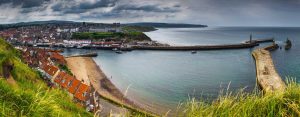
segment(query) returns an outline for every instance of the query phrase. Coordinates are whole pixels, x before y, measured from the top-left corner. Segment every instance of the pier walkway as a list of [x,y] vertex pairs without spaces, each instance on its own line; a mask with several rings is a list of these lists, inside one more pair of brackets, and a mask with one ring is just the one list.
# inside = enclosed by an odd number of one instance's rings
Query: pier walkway
[[278,45],[276,44],[271,45],[273,46],[269,46],[261,49],[257,49],[252,52],[252,54],[255,60],[256,66],[257,81],[259,85],[265,93],[277,91],[282,91],[284,90],[286,86],[284,82],[279,75],[276,70],[270,53],[269,50],[273,50],[276,48],[278,48]]
[[272,38],[268,39],[261,39],[249,41],[245,41],[244,43],[234,44],[230,44],[212,45],[205,45],[187,46],[132,46],[132,49],[135,50],[164,50],[177,51],[194,50],[214,50],[231,49],[239,49],[248,48],[252,48],[259,45],[259,43],[270,42],[274,42],[274,39]]

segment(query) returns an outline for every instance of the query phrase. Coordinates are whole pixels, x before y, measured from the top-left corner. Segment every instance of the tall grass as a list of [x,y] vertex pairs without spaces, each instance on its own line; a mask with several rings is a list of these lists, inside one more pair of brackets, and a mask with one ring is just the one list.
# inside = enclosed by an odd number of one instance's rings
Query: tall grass
[[[34,70],[29,67],[21,61],[19,52],[12,47],[11,45],[7,44],[4,40],[0,39],[0,100],[0,116],[9,117],[19,116],[42,117],[52,117],[63,116],[70,117],[68,116],[75,117],[85,116],[84,117],[94,116],[90,113],[85,111],[85,108],[79,107],[73,102],[71,97],[64,91],[57,89],[51,89],[47,87],[47,86],[40,77],[40,75]],[[11,74],[16,82],[17,87],[13,86],[7,82],[5,78],[1,78],[2,70],[2,64],[7,62],[13,63],[13,68]]]
[[220,95],[217,99],[210,103],[201,100],[191,99],[185,102],[176,115],[182,117],[219,117],[223,116],[228,117],[280,117],[284,116],[291,117],[296,117],[300,116],[300,85],[295,82],[296,81],[290,80],[292,81],[287,81],[288,86],[286,91],[282,92],[278,91],[273,93],[263,94],[261,92],[255,91],[251,93],[248,93],[241,91],[235,94],[231,93],[227,93],[223,95]]

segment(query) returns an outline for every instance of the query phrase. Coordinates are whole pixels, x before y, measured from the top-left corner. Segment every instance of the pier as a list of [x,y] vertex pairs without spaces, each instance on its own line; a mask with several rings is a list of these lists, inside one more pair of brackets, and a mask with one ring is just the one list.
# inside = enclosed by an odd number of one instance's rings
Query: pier
[[132,49],[135,50],[171,50],[169,51],[175,50],[179,51],[192,50],[214,50],[231,49],[237,49],[248,48],[252,48],[259,45],[258,43],[243,43],[239,44],[231,44],[225,45],[227,44],[221,45],[205,45],[189,46],[132,46]]
[[263,48],[254,50],[252,53],[253,57],[254,57],[256,65],[256,76],[257,82],[264,92],[267,93],[277,91],[282,91],[284,90],[286,86],[284,82],[277,72],[274,65],[271,55],[269,51],[269,50],[273,50],[277,48],[278,48],[278,46],[277,44],[273,44],[273,45]]
[[132,49],[135,50],[171,50],[169,51],[175,50],[179,51],[192,50],[215,50],[232,49],[237,49],[252,48],[259,45],[259,43],[272,42],[274,42],[274,39],[272,38],[268,38],[270,39],[260,39],[248,41],[243,42],[245,43],[234,44],[230,44],[212,45],[205,45],[187,46],[132,46]]
[[64,44],[43,43],[39,43],[35,45],[26,44],[28,45],[26,46],[43,47],[49,47],[68,48],[87,49],[92,49],[107,50],[111,50],[115,48],[117,48],[124,51],[139,50],[162,50],[177,51],[181,51],[200,50],[214,50],[233,49],[237,49],[252,48],[259,45],[259,43],[271,42],[275,42],[273,38],[268,38],[266,39],[260,39],[245,41],[241,43],[233,44],[228,44],[210,45],[204,45],[186,46],[160,46],[142,45],[126,45],[125,47],[117,46],[119,47],[112,46],[108,46],[94,45],[92,44],[80,47],[76,47],[75,45],[69,46],[60,46]]
[[76,57],[97,57],[99,55],[96,53],[89,53],[85,54],[81,54],[68,56],[65,58]]
[[[266,39],[259,39],[251,40],[251,43],[261,43],[274,42],[274,38],[268,38]],[[244,42],[246,43],[250,43],[250,39],[249,41]]]

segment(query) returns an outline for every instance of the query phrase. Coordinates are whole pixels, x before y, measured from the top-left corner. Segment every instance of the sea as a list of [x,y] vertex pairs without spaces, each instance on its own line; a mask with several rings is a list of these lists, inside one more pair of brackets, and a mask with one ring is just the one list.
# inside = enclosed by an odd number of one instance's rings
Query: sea
[[[126,52],[121,55],[109,50],[87,50],[77,49],[65,50],[64,55],[92,52],[97,52],[99,56],[94,58],[96,62],[112,82],[130,99],[137,103],[145,105],[149,108],[166,111],[171,110],[175,110],[183,103],[194,98],[200,100],[210,101],[216,98],[224,92],[236,92],[242,90],[246,92],[250,92],[254,90],[256,86],[256,76],[255,63],[251,53],[256,48],[250,48],[246,49],[198,51],[196,54],[191,54],[191,51],[155,51],[137,50],[130,52]],[[241,43],[248,40],[252,34],[253,39],[274,38],[282,48],[271,52],[275,66],[283,80],[287,78],[300,79],[300,46],[300,28],[296,27],[208,27],[206,28],[161,28],[156,31],[145,33],[153,40],[172,45],[203,45],[226,44]],[[289,51],[284,49],[285,41],[288,37],[292,42],[292,47]],[[259,47],[270,45],[272,43],[263,43]]]

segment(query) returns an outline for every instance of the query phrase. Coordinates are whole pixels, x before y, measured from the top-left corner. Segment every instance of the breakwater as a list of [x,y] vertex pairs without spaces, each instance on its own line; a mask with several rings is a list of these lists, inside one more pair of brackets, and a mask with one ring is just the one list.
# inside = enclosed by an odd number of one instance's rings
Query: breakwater
[[263,48],[257,49],[252,52],[252,54],[255,60],[256,66],[256,76],[257,82],[264,92],[268,93],[269,92],[280,91],[284,90],[286,86],[284,82],[277,72],[275,67],[270,53],[269,50],[273,50],[279,47],[278,46],[278,45],[274,43],[273,44],[273,45]]
[[272,38],[268,39],[260,39],[256,40],[246,41],[244,43],[234,44],[230,44],[212,45],[205,45],[187,46],[132,46],[132,49],[135,50],[171,50],[169,51],[176,50],[182,51],[189,50],[215,50],[232,49],[239,49],[248,48],[252,48],[259,45],[259,43],[272,42],[274,42],[274,39]]
[[190,46],[132,46],[132,49],[135,50],[183,50],[181,51],[188,50],[213,50],[230,49],[237,49],[248,48],[252,48],[259,45],[258,43],[243,43],[239,44],[235,44],[221,45],[206,45]]
[[81,54],[68,56],[65,58],[76,57],[97,57],[99,55],[96,53],[89,53],[85,54]]

